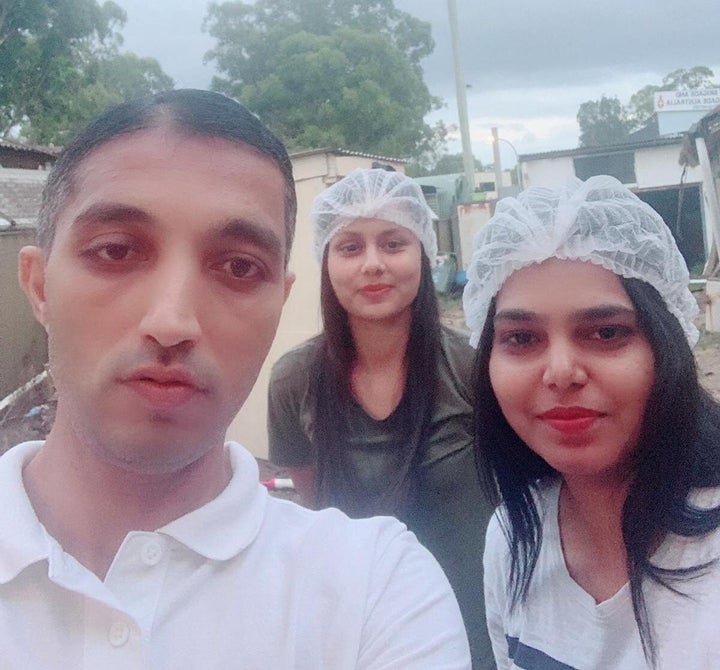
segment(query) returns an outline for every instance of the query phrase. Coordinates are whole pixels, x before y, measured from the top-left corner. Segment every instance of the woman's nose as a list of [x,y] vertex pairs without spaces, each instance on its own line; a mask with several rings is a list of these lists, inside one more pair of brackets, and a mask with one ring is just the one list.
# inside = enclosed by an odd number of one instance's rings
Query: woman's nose
[[365,251],[362,270],[367,273],[378,273],[383,271],[385,267],[384,261],[381,253],[379,249],[372,245],[369,245]]
[[568,342],[553,343],[548,347],[547,358],[543,375],[543,383],[549,387],[565,391],[573,386],[582,386],[588,381],[588,374],[580,353]]

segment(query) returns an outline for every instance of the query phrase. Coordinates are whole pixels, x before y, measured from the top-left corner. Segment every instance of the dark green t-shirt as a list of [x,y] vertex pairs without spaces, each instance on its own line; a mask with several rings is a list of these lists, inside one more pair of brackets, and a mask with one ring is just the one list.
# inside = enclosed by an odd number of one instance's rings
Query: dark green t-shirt
[[[483,595],[482,565],[485,531],[493,509],[480,484],[475,465],[472,432],[472,396],[471,379],[474,350],[467,344],[467,335],[442,327],[441,350],[438,360],[438,386],[428,442],[421,446],[414,503],[405,520],[421,542],[433,553],[445,571],[458,599],[470,640],[474,668],[493,668],[494,664],[485,622]],[[312,440],[315,404],[310,395],[310,368],[321,338],[316,337],[289,351],[273,367],[269,390],[268,424],[270,460],[279,466],[296,467],[315,464],[316,456]],[[348,432],[343,458],[357,489],[372,498],[380,495],[389,474],[398,467],[401,457],[398,441],[396,411],[384,420],[373,419],[356,402],[349,402],[344,408]]]

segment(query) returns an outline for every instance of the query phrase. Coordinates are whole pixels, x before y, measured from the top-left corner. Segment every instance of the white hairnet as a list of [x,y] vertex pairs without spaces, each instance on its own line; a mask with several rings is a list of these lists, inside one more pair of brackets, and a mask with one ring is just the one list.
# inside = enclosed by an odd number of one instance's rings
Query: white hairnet
[[418,237],[428,258],[434,263],[437,252],[437,243],[432,221],[437,217],[427,204],[421,188],[417,182],[401,173],[379,169],[356,169],[316,197],[311,207],[310,216],[314,236],[313,249],[316,258],[320,263],[326,245],[338,231],[358,218],[376,218],[402,226],[410,230]]
[[585,182],[575,179],[561,189],[529,188],[516,198],[507,198],[498,202],[494,216],[475,236],[473,255],[467,272],[468,282],[462,295],[466,322],[472,333],[470,343],[477,347],[492,299],[510,275],[520,268],[552,258],[587,261],[597,264],[623,277],[640,279],[655,287],[664,300],[668,309],[679,321],[691,346],[696,343],[699,335],[693,321],[698,312],[697,304],[689,289],[689,275],[686,264],[670,231],[658,213],[642,201],[612,176],[594,176]]

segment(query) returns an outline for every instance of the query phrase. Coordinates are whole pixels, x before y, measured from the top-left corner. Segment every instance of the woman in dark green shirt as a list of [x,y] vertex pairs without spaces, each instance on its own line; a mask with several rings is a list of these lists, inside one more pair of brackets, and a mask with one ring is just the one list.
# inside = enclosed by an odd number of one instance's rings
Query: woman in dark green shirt
[[400,173],[381,170],[356,170],[316,198],[311,213],[317,258],[321,263],[321,298],[324,332],[287,353],[274,366],[269,393],[270,460],[288,468],[304,501],[314,507],[336,506],[355,517],[388,514],[400,517],[436,557],[453,585],[465,618],[476,668],[493,668],[482,599],[482,557],[485,529],[494,505],[479,482],[473,453],[471,375],[473,353],[466,336],[441,326],[431,270],[437,252],[433,217],[418,184]]

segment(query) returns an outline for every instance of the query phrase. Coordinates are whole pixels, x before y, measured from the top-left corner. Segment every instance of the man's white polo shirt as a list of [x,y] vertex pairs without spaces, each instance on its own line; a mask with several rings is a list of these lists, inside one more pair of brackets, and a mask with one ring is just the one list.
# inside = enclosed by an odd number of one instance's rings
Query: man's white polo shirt
[[468,669],[471,664],[460,613],[447,581],[434,559],[399,522],[385,517],[352,522],[338,510],[315,512],[269,496],[259,482],[255,459],[238,444],[228,444],[234,473],[231,482],[215,500],[154,532],[131,532],[124,540],[103,583],[62,549],[38,521],[22,483],[22,467],[43,444],[38,442],[17,445],[0,459],[0,668],[131,670],[135,668],[204,670],[218,668],[318,670],[369,669]]

